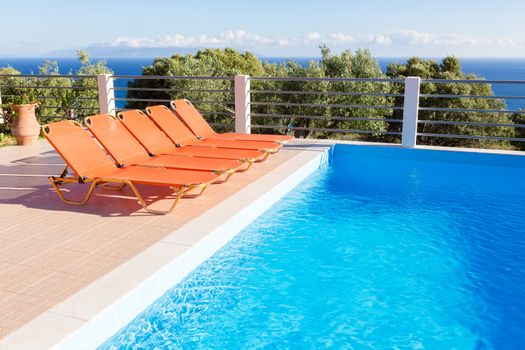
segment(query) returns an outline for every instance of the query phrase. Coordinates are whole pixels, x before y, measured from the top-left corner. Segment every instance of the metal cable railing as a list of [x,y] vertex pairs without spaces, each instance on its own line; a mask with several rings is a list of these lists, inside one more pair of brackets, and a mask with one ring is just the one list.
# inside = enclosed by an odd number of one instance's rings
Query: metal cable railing
[[497,109],[485,109],[463,108],[451,108],[429,107],[419,107],[420,112],[421,111],[430,111],[447,112],[468,113],[472,112],[477,113],[516,113],[520,114],[525,113],[525,110],[519,110]]
[[87,78],[96,79],[98,75],[75,75],[69,74],[65,75],[49,74],[0,74],[0,77],[5,78],[20,78],[18,77],[25,78],[45,79],[49,78],[62,79],[70,79]]
[[[525,115],[525,109],[515,108],[507,108],[507,104],[511,102],[517,106],[520,100],[525,101],[525,80],[494,80],[472,79],[453,80],[449,79],[421,79],[421,90],[431,90],[429,86],[436,86],[437,92],[420,93],[419,117],[417,131],[418,143],[447,143],[451,140],[460,140],[462,145],[464,140],[472,141],[474,146],[483,146],[482,142],[506,142],[512,144],[520,144],[519,149],[525,148],[525,132],[525,119],[521,116]],[[467,84],[467,86],[482,85],[489,86],[491,91],[495,91],[494,86],[511,85],[515,88],[523,88],[516,94],[479,94],[477,90],[470,90],[474,93],[466,94],[461,92],[469,89],[458,89],[458,93],[449,93],[460,84]],[[473,100],[481,101],[482,108],[471,104]],[[442,104],[450,105],[443,108]],[[448,90],[442,87],[449,86]]]
[[142,109],[149,105],[158,104],[168,105],[174,98],[185,98],[190,100],[215,127],[222,131],[234,131],[234,88],[233,83],[234,77],[223,77],[217,76],[213,77],[201,76],[144,76],[112,75],[114,96],[113,100],[118,110],[133,108]]
[[496,80],[474,79],[421,79],[422,84],[428,83],[441,84],[498,84],[518,84],[520,85],[525,84],[525,80]]
[[346,78],[324,77],[250,77],[249,80],[254,81],[280,81],[307,82],[356,82],[383,83],[404,83],[404,79],[382,78]]
[[233,81],[235,77],[231,76],[167,76],[145,75],[112,75],[111,78],[114,79],[137,80],[218,80]]
[[[331,120],[354,121],[378,121],[383,122],[402,123],[402,120],[397,119],[381,118],[371,118],[357,117],[335,116],[313,115],[293,115],[294,118],[301,119],[326,119]],[[278,118],[289,118],[291,115],[279,114],[281,115],[276,114],[252,113],[249,115],[253,117]]]
[[195,92],[218,93],[234,93],[234,90],[230,90],[224,89],[220,90],[216,89],[180,89],[158,88],[140,88],[118,87],[114,87],[113,90],[118,91],[140,91],[163,92],[185,92],[183,93],[191,92]]
[[325,128],[307,127],[286,126],[280,125],[257,125],[251,127],[262,129],[282,129],[296,131],[294,130],[303,131],[314,131],[332,133],[355,134],[376,134],[380,133],[386,135],[401,135],[401,132],[387,132],[389,131],[382,132],[370,130],[346,129]]
[[[97,86],[93,87],[86,86],[86,87],[64,86],[48,86],[20,85],[0,85],[0,89],[37,89],[47,90],[54,89],[61,90],[59,89],[74,90],[98,90]],[[4,76],[0,75],[0,78]],[[62,79],[64,78],[59,78]],[[5,96],[7,95],[2,95]]]
[[25,102],[19,98],[22,96],[26,99],[30,98],[39,103],[37,114],[41,120],[61,118],[81,117],[85,115],[96,113],[99,109],[98,96],[97,75],[72,75],[42,74],[4,74],[0,76],[0,102],[7,103],[20,101]]
[[[288,77],[248,77],[246,92],[248,97],[245,104],[247,120],[251,120],[248,127],[257,132],[292,133],[298,137],[330,137],[399,143],[403,134],[406,110],[405,79],[376,78]],[[416,110],[419,114],[419,119],[415,121],[417,144],[442,144],[483,146],[485,142],[500,142],[502,146],[525,148],[525,108],[520,108],[520,101],[525,101],[525,80],[441,79],[421,79]],[[113,85],[108,91],[108,100],[115,105],[114,110],[141,109],[154,104],[167,104],[175,98],[185,98],[190,100],[212,124],[224,130],[233,130],[236,104],[236,78],[224,76],[153,76],[111,75],[110,79]],[[75,103],[72,107],[78,116],[99,112],[97,75],[25,75],[0,75],[0,96],[6,100],[17,96],[17,89],[34,89],[41,106],[40,116],[47,118],[63,117],[65,106],[60,103],[60,91],[69,90],[75,94]],[[506,93],[492,94],[492,87],[505,84],[514,86]]]
[[435,137],[443,138],[464,139],[475,140],[498,141],[525,142],[525,138],[498,137],[494,136],[474,135],[466,135],[448,134],[444,134],[438,133],[440,134],[428,133],[418,133],[418,136]]
[[251,87],[249,91],[251,98],[250,106],[251,128],[256,130],[261,129],[276,132],[293,132],[296,136],[313,137],[328,137],[337,134],[336,138],[364,139],[369,140],[384,140],[386,136],[390,142],[400,142],[403,106],[395,103],[396,99],[403,101],[403,79],[376,78],[370,79],[363,78],[303,77],[251,77]]
[[503,100],[512,99],[524,99],[525,101],[525,96],[504,96],[506,95],[499,96],[495,96],[473,95],[464,95],[442,94],[420,94],[421,99],[422,98],[440,98],[444,99],[449,98],[456,98],[477,99],[505,99]]
[[325,108],[331,108],[364,109],[391,109],[400,110],[404,108],[397,106],[388,106],[366,105],[362,105],[340,104],[332,104],[328,103],[324,104],[300,103],[288,102],[251,102],[250,105],[253,106],[274,106],[297,107]]
[[326,91],[283,91],[261,90],[250,90],[250,93],[255,94],[277,94],[300,95],[317,95],[340,96],[372,96],[395,97],[403,97],[403,94],[393,93],[384,93],[362,92],[348,92]]

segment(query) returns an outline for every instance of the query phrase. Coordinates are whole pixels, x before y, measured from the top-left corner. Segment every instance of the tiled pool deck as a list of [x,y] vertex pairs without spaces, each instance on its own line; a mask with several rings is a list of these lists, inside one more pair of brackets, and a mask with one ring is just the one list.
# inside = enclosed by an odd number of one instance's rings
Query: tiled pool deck
[[[181,230],[180,235],[173,235],[182,226],[218,206],[236,193],[241,206],[244,197],[237,192],[273,173],[283,176],[306,163],[326,150],[328,145],[320,142],[298,141],[292,143],[263,163],[255,164],[250,171],[234,175],[229,182],[211,186],[201,197],[184,199],[171,214],[161,216],[148,214],[142,209],[128,190],[117,192],[98,189],[89,203],[82,207],[67,205],[60,201],[47,181],[47,176],[59,174],[64,166],[62,159],[43,140],[37,146],[0,148],[0,336],[0,348],[16,345],[18,338],[15,331],[25,328],[36,318],[41,318],[50,308],[55,308],[142,252],[171,235],[172,242],[180,252],[201,238],[199,234]],[[160,189],[144,189],[149,198],[161,198],[169,193]],[[158,207],[169,202],[157,202]],[[84,188],[78,188],[79,195]]]

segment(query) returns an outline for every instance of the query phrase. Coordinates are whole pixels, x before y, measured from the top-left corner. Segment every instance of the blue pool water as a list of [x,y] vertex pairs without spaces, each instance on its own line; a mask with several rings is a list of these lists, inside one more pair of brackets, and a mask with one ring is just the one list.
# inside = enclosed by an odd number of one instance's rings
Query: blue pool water
[[382,349],[524,349],[525,338],[525,157],[371,147],[341,145],[335,148],[329,165],[315,173],[206,262],[105,343],[100,349]]

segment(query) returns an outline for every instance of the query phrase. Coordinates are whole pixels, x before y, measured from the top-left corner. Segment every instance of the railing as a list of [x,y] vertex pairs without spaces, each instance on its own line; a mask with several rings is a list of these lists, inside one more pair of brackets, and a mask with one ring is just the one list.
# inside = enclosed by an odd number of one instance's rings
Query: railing
[[[109,75],[103,79],[108,85],[102,85],[101,89],[109,91],[110,96],[108,100],[109,104],[103,113],[115,113],[126,109],[130,104],[135,108],[142,108],[154,104],[168,104],[172,99],[173,93],[181,93],[193,103],[211,123],[215,127],[225,130],[235,130],[235,118],[234,77],[206,76],[199,77],[187,76],[144,76],[122,75]],[[143,87],[143,82],[155,82],[155,87]],[[203,95],[212,96],[212,99],[205,99]]]
[[[482,121],[478,122],[459,120],[437,120],[433,118],[427,118],[428,112],[470,114],[479,114],[493,117],[490,119],[497,119],[510,114],[517,115],[525,115],[525,109],[521,110],[514,110],[503,108],[496,109],[484,108],[443,108],[431,106],[432,107],[419,107],[418,111],[421,117],[416,120],[417,124],[423,131],[416,133],[419,138],[441,138],[467,140],[506,141],[517,143],[523,143],[520,148],[525,147],[525,137],[509,137],[489,135],[477,135],[424,132],[425,126],[432,125],[441,125],[458,126],[480,128],[504,128],[521,129],[525,130],[525,124],[521,123],[495,122]],[[521,96],[498,95],[500,96],[488,95],[441,94],[420,94],[419,98],[424,99],[464,99],[469,100],[473,99],[486,100],[525,100],[525,93]],[[510,85],[519,85],[525,87],[525,81],[519,80],[448,80],[422,79],[421,84],[473,84]]]
[[[97,113],[114,113],[127,108],[142,108],[149,105],[169,103],[174,96],[185,97],[191,100],[216,127],[243,133],[270,131],[292,133],[299,137],[330,137],[399,143],[404,147],[414,147],[418,144],[440,144],[442,138],[445,145],[457,140],[459,145],[466,140],[501,143],[506,147],[510,144],[521,150],[525,147],[525,110],[507,109],[502,100],[525,100],[525,94],[492,96],[489,88],[486,93],[461,92],[464,86],[486,86],[500,84],[517,84],[525,88],[525,81],[481,80],[440,80],[411,77],[404,79],[321,78],[305,77],[251,77],[243,75],[233,77],[139,76],[101,74],[97,76],[49,75],[0,75],[0,102],[2,97],[8,98],[13,96],[1,92],[18,88],[29,88],[38,91],[37,97],[44,112],[57,111],[57,114],[40,115],[45,118],[58,118],[69,106],[55,105],[60,98],[50,93],[68,89],[83,92],[76,94],[76,104],[70,107],[75,110],[74,116]],[[29,79],[33,84],[5,84],[6,79]],[[487,101],[487,108],[471,108],[468,101]],[[453,101],[454,107],[448,107],[446,101]]]
[[2,98],[18,97],[20,90],[32,90],[34,97],[40,103],[39,108],[39,118],[49,118],[76,117],[77,113],[84,114],[91,114],[96,113],[99,109],[98,97],[97,75],[51,75],[17,74],[15,75],[0,75],[0,105],[2,102]]
[[[402,86],[404,80],[398,79],[323,78],[305,78],[301,77],[287,78],[276,78],[254,77],[247,79],[248,93],[240,96],[254,96],[246,103],[248,109],[246,122],[249,129],[291,130],[297,135],[313,132],[327,134],[366,135],[401,135],[401,131],[392,131],[387,128],[388,123],[401,123],[401,120],[393,118],[393,112],[404,108],[394,104],[393,97],[402,97],[402,93],[392,93],[392,84]],[[265,124],[260,122],[269,119],[276,119],[285,120],[287,116],[290,122],[286,125],[281,125],[273,123]],[[300,96],[300,102],[296,101],[296,96]],[[268,88],[271,82],[274,88]],[[366,109],[365,113],[358,112]]]

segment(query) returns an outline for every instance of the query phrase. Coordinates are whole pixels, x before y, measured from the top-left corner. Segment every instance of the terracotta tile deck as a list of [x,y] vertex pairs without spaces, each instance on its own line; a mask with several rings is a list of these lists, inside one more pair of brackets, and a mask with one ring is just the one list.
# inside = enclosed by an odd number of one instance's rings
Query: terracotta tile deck
[[[12,147],[0,148],[0,339],[78,291],[153,244],[161,240],[176,229],[236,192],[245,185],[253,181],[299,153],[304,144],[294,143],[263,163],[255,164],[249,172],[234,175],[228,183],[210,186],[201,197],[183,199],[172,213],[164,216],[150,215],[143,210],[127,188],[121,192],[97,189],[90,202],[82,207],[67,205],[61,202],[47,182],[47,176],[59,174],[64,165],[61,159],[44,141],[33,147]],[[160,208],[170,204],[162,198],[170,193],[161,189],[142,188],[150,199],[161,199],[155,204]],[[72,185],[70,195],[82,195],[86,186]]]

